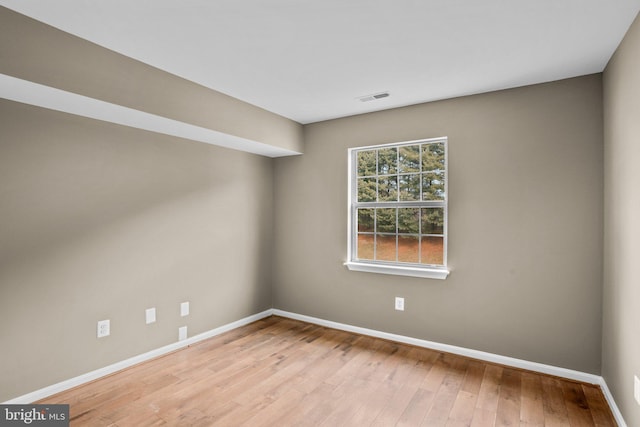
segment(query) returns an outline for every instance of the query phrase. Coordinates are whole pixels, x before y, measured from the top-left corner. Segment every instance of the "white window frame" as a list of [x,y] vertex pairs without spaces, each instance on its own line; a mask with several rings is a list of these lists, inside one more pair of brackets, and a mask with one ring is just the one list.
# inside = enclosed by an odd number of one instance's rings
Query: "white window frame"
[[[450,271],[447,266],[448,238],[448,201],[449,197],[448,186],[448,137],[443,137],[350,148],[348,152],[348,233],[347,260],[344,264],[349,270],[365,272],[439,279],[446,279]],[[445,155],[444,179],[445,183],[445,198],[441,201],[427,201],[423,200],[408,202],[367,202],[369,207],[386,207],[390,208],[401,207],[442,207],[444,212],[443,239],[443,265],[418,264],[401,262],[356,259],[357,247],[357,221],[356,214],[358,207],[362,207],[362,202],[357,202],[357,153],[361,151],[398,147],[431,143],[444,143]]]

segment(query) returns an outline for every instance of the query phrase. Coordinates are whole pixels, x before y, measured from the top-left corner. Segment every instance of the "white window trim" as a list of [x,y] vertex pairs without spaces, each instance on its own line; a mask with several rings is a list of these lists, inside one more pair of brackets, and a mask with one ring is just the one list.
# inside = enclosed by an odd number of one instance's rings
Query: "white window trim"
[[[449,196],[448,189],[448,150],[447,137],[434,138],[377,145],[350,148],[348,151],[348,212],[347,261],[343,263],[350,271],[354,271],[405,276],[424,278],[438,279],[445,280],[448,276],[451,270],[447,267],[448,237],[448,200]],[[355,190],[354,186],[353,167],[354,169],[353,151],[357,151],[369,149],[377,149],[389,146],[407,145],[436,142],[437,141],[445,141],[445,191],[446,197],[444,203],[445,217],[446,219],[444,227],[444,266],[440,267],[431,265],[422,267],[409,264],[405,265],[398,263],[385,263],[378,261],[373,261],[369,262],[361,260],[354,260],[353,233],[354,222],[353,213],[353,205],[352,198]]]
[[441,280],[446,279],[450,272],[450,270],[446,268],[435,268],[431,267],[427,268],[421,268],[408,266],[394,265],[387,265],[370,263],[366,263],[354,261],[348,261],[343,264],[351,271],[386,274],[424,278],[441,279]]

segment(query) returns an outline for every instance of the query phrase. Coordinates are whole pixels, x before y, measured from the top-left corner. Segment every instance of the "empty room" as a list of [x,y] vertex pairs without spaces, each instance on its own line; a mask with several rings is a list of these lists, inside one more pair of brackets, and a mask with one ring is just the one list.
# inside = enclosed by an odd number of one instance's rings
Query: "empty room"
[[145,426],[640,426],[640,0],[514,0],[192,1],[0,0],[0,425]]

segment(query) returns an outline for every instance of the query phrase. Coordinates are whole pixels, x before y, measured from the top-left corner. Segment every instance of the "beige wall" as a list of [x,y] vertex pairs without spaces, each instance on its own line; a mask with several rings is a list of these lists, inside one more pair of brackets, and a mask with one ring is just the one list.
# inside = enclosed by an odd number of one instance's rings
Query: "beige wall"
[[[191,336],[271,307],[271,250],[273,218],[273,164],[271,159],[60,113],[0,99],[0,330],[1,355],[0,374],[0,402],[177,341],[178,327],[187,325]],[[96,321],[110,318],[112,336],[96,339]],[[156,306],[158,323],[145,325],[144,310]],[[179,317],[179,303],[190,300],[191,316]]]
[[291,120],[176,76],[99,46],[0,6],[0,73],[135,109],[296,152],[302,152],[302,126]]
[[[551,83],[420,105],[313,124],[305,127],[305,155],[276,160],[275,188],[276,212],[276,257],[274,271],[274,304],[276,308],[373,329],[594,373],[600,373],[603,191],[602,146],[602,87],[600,74]],[[346,256],[347,222],[347,148],[352,147],[441,136],[449,136],[449,261],[452,273],[445,281],[351,272],[342,265]],[[405,297],[405,312],[394,311],[394,296]]]
[[640,406],[633,400],[633,375],[640,377],[640,129],[640,18],[637,18],[604,72],[605,189],[604,292],[603,333],[603,375],[626,421],[629,426],[640,426]]

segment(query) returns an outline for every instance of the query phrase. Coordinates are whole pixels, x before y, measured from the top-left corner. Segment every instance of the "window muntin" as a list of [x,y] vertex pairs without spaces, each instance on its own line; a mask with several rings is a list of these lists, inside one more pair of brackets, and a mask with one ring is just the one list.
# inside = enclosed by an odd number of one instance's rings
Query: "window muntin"
[[351,175],[350,204],[351,213],[350,234],[350,262],[372,264],[405,266],[426,269],[446,269],[447,193],[447,138],[433,139],[350,149]]

